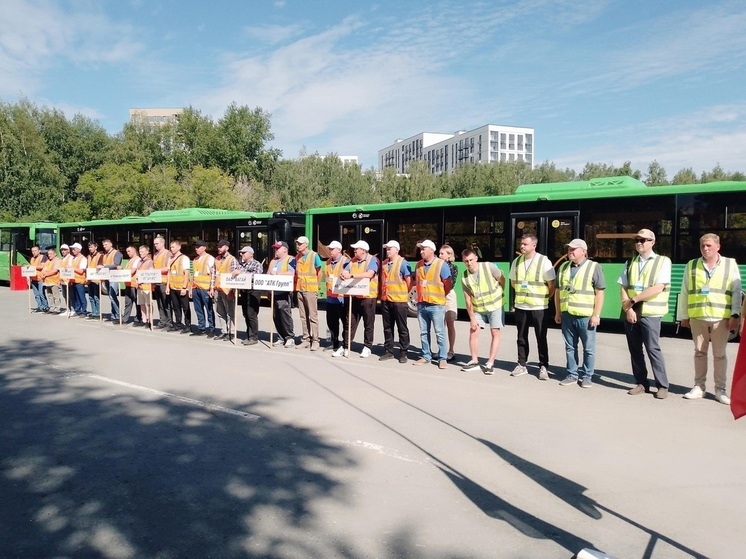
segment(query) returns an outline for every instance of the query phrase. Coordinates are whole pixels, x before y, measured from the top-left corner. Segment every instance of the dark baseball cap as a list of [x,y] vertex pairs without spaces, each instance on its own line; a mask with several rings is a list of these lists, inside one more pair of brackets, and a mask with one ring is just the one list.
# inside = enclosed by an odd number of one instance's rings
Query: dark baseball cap
[[194,245],[195,247],[200,246],[206,247],[207,245],[207,243],[203,240],[200,239],[200,240],[195,241]]
[[229,241],[225,240],[220,240],[217,244],[218,247],[222,247],[224,246],[230,248],[231,245]]

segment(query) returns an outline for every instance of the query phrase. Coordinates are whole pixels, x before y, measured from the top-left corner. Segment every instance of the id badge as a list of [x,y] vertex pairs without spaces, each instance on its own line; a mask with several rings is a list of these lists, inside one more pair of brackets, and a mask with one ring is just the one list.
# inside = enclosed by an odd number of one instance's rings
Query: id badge
[[524,280],[521,284],[521,288],[523,289],[527,289],[529,286],[528,287],[528,282]]
[[420,283],[421,287],[423,287],[423,288],[427,286],[427,280],[421,280]]
[[644,289],[642,284],[641,283],[637,283],[634,287],[634,290],[639,293],[640,292]]
[[709,295],[710,291],[710,290],[709,286],[706,285],[701,288],[701,294],[704,295]]
[[177,274],[176,270],[172,270],[172,275],[177,275]]

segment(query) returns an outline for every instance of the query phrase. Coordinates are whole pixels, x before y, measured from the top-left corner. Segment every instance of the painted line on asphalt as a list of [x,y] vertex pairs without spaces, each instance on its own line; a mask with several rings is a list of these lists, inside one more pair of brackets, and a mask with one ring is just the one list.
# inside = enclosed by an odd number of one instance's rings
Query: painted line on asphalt
[[423,465],[422,462],[406,457],[391,449],[388,449],[380,445],[359,440],[352,441],[350,440],[333,439],[334,442],[374,451],[384,455],[390,457],[407,462]]
[[209,410],[236,416],[253,421],[260,419],[260,416],[246,412],[209,403],[171,393],[166,392],[143,386],[125,382],[99,375],[84,372],[73,369],[68,369],[36,359],[27,358],[26,361],[31,363],[48,367],[64,373],[57,378],[85,377],[152,394],[160,397],[178,400],[178,401]]

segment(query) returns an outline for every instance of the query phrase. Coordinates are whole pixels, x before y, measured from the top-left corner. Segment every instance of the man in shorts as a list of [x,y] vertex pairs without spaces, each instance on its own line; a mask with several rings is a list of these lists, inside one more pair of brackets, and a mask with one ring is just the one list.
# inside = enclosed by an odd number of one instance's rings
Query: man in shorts
[[480,330],[489,324],[491,336],[490,353],[487,361],[481,369],[486,376],[493,374],[494,364],[500,341],[500,330],[504,323],[503,294],[505,279],[501,271],[493,264],[485,262],[479,262],[477,254],[471,249],[465,249],[462,253],[462,260],[467,268],[462,277],[462,285],[466,307],[470,320],[470,330],[469,341],[471,360],[460,369],[466,372],[476,371],[480,369],[478,358],[479,338]]

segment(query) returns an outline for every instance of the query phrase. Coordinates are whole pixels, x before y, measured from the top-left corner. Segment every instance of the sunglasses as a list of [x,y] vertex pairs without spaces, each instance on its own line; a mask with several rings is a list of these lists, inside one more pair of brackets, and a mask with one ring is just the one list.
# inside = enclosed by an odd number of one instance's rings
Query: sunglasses
[[636,238],[635,241],[635,243],[639,243],[652,242],[653,239],[645,238]]

